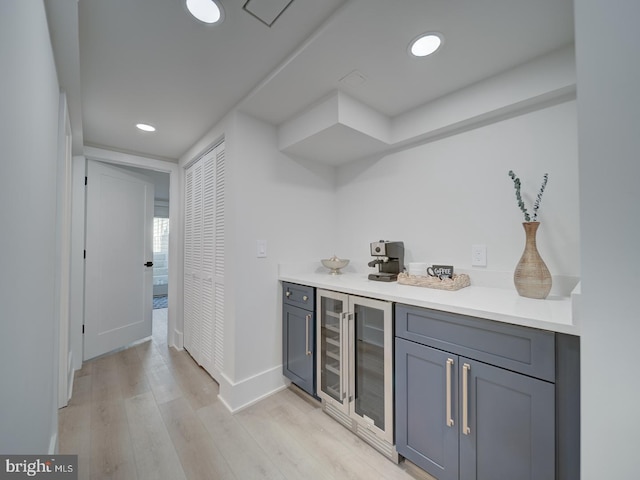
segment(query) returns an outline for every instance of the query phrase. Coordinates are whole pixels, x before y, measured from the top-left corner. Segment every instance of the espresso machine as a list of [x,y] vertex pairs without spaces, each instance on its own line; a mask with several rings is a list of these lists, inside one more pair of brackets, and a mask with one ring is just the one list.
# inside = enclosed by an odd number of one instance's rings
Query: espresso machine
[[367,279],[378,281],[384,281],[388,282],[397,280],[397,275],[404,270],[404,244],[400,241],[389,241],[381,240],[370,244],[370,251],[372,256],[377,257],[368,263],[369,267],[378,267],[378,272],[369,274]]

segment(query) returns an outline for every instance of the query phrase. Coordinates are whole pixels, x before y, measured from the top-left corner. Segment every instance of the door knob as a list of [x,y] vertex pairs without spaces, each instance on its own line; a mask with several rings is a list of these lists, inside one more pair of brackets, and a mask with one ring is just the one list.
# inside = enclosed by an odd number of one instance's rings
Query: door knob
[[144,266],[148,267],[152,267],[153,266],[153,262],[149,261],[145,263]]

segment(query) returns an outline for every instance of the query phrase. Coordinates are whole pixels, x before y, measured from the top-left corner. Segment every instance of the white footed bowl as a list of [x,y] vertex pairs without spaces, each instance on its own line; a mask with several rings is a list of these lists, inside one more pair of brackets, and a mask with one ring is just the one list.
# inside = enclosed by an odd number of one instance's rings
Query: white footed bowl
[[343,268],[349,264],[349,259],[340,259],[336,257],[333,257],[329,259],[322,259],[321,261],[322,265],[330,270],[330,274],[336,275],[341,273],[339,270]]

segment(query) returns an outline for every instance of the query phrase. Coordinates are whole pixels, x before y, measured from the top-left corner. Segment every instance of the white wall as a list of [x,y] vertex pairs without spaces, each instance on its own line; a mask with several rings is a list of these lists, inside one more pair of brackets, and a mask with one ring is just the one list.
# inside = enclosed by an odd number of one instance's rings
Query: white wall
[[[331,167],[309,164],[301,164],[278,151],[276,129],[272,126],[243,114],[237,113],[235,135],[244,140],[236,144],[235,156],[228,159],[234,164],[235,181],[233,188],[235,207],[235,258],[231,259],[235,274],[234,295],[228,299],[236,302],[236,335],[239,340],[236,345],[236,379],[241,380],[275,367],[280,368],[282,360],[281,341],[281,319],[279,315],[278,276],[278,263],[305,260],[317,261],[332,255],[338,235],[331,221],[335,214],[334,171]],[[268,241],[268,258],[256,258],[256,242],[260,238]]]
[[582,430],[582,478],[586,480],[606,478],[625,480],[640,478],[640,465],[637,456],[640,421],[640,388],[636,372],[640,319],[638,297],[640,290],[640,232],[638,208],[640,204],[640,128],[640,63],[637,58],[640,47],[640,29],[636,26],[640,13],[640,3],[635,0],[575,0],[580,165],[582,268],[581,418]]
[[0,144],[2,153],[0,181],[0,254],[2,258],[0,270],[0,320],[2,324],[0,349],[0,453],[40,454],[54,451],[57,431],[57,390],[58,368],[54,291],[55,278],[56,198],[56,170],[57,166],[59,90],[43,1],[5,0],[0,3],[0,60],[2,67],[0,86],[2,93]]
[[[230,409],[236,410],[283,386],[281,340],[281,310],[278,279],[278,264],[285,262],[314,261],[331,255],[336,246],[337,234],[332,222],[335,211],[335,169],[328,166],[294,160],[278,151],[276,128],[235,110],[209,132],[180,159],[180,167],[185,166],[223,138],[225,142],[226,171],[225,226],[226,233],[224,365],[220,382],[220,396]],[[267,258],[256,258],[256,240],[267,240]]]
[[[407,261],[451,262],[459,268],[470,269],[471,245],[477,243],[487,245],[488,267],[480,269],[510,277],[524,247],[523,219],[516,202],[509,170],[513,168],[523,181],[523,192],[531,207],[545,171],[551,175],[540,211],[539,249],[554,275],[578,277],[580,273],[579,255],[578,174],[576,101],[565,99],[559,103],[488,125],[393,153],[335,167],[317,162],[298,160],[279,152],[276,128],[236,110],[231,113],[186,153],[179,163],[184,166],[224,137],[227,161],[225,311],[225,350],[220,395],[231,409],[237,409],[281,384],[281,316],[277,269],[280,262],[314,262],[335,254],[348,258],[360,269],[370,259],[369,242],[379,239],[404,240],[407,248]],[[268,258],[256,258],[256,240],[268,241]]]
[[578,163],[575,101],[570,101],[379,158],[373,158],[343,166],[338,169],[338,193],[337,230],[341,232],[339,256],[366,261],[370,259],[368,243],[380,239],[405,241],[406,262],[417,261],[451,264],[459,268],[471,269],[471,244],[484,244],[487,248],[487,268],[477,269],[512,273],[524,249],[523,216],[517,206],[512,180],[507,175],[512,168],[523,182],[522,192],[530,212],[544,174],[548,172],[550,177],[539,211],[538,248],[553,275],[580,276],[579,246]]

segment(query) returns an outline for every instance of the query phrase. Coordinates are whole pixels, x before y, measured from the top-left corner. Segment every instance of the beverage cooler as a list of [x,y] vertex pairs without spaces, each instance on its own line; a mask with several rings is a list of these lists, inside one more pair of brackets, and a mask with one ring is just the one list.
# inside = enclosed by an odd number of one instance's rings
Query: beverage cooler
[[393,417],[393,340],[392,303],[319,289],[317,293],[317,387],[317,395],[321,398],[324,411],[353,431],[392,460],[397,461],[397,453],[394,446]]

